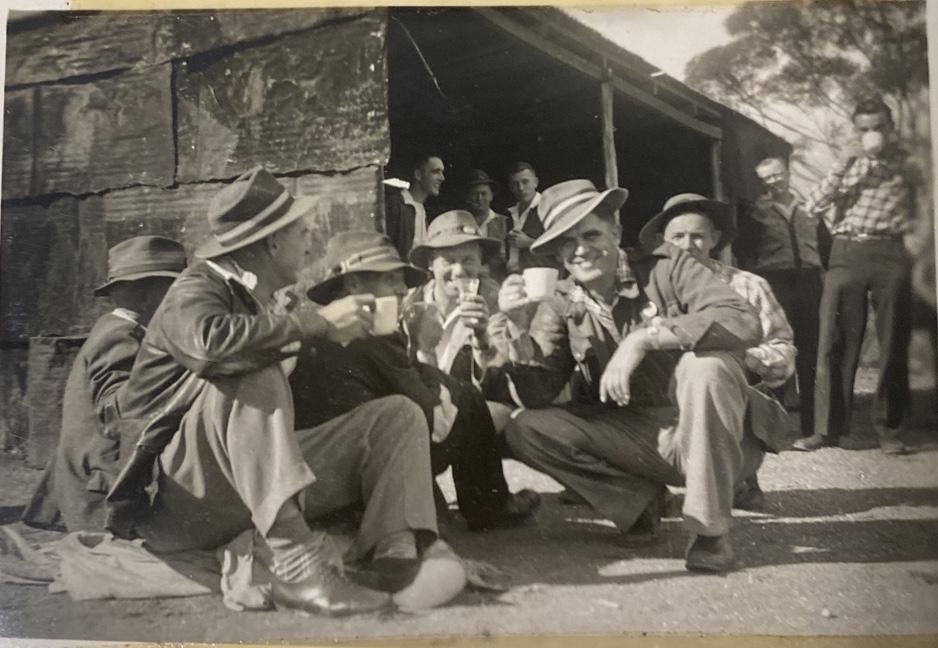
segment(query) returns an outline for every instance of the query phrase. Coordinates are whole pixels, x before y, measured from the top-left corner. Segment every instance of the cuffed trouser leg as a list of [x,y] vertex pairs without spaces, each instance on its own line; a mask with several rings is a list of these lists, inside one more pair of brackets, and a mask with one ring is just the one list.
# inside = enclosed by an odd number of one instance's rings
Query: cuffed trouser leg
[[747,381],[741,366],[728,352],[684,353],[675,370],[674,395],[679,411],[677,424],[672,428],[670,439],[665,440],[663,450],[665,456],[685,477],[686,490],[683,508],[684,524],[692,534],[712,536],[723,535],[729,531],[735,482],[741,472],[743,461],[741,445],[743,438]]
[[350,558],[354,560],[364,558],[377,542],[392,533],[409,530],[437,534],[436,512],[433,498],[429,434],[424,413],[414,402],[402,396],[389,396],[366,403],[343,415],[314,428],[297,432],[299,447],[316,477],[316,481],[305,488],[303,500],[306,519],[312,520],[357,503],[364,503],[364,514]]

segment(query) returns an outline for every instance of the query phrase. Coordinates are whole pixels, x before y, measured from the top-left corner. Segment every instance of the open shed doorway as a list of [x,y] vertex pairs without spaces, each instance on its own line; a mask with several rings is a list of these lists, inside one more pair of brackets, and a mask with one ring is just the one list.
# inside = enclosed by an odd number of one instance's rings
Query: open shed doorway
[[[527,161],[537,169],[541,188],[572,178],[588,178],[601,188],[605,186],[602,141],[600,82],[501,29],[472,8],[449,9],[393,9],[389,11],[388,46],[391,157],[384,177],[408,178],[411,161],[422,152],[437,152],[446,164],[446,177],[440,196],[427,204],[430,217],[445,210],[465,207],[465,182],[471,169],[482,168],[498,182],[492,207],[503,214],[514,201],[507,188],[507,171],[515,161]],[[638,230],[671,194],[688,191],[711,194],[710,140],[617,93],[614,99],[619,184],[630,190],[630,199],[621,212],[624,244],[635,244]]]

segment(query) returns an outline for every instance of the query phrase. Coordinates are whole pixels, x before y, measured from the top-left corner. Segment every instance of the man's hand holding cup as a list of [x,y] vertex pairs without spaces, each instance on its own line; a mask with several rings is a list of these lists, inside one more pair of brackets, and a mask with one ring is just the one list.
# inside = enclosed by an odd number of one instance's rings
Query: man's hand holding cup
[[355,340],[366,336],[373,331],[375,303],[375,297],[369,294],[350,295],[332,302],[319,310],[319,314],[328,324],[327,338],[344,346]]

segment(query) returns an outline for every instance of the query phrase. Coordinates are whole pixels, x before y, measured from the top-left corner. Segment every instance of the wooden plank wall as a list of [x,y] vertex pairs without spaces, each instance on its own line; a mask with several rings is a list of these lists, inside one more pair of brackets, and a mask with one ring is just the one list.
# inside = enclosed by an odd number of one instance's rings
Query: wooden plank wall
[[[0,242],[0,331],[3,446],[21,445],[28,434],[22,414],[28,410],[34,434],[47,435],[58,414],[36,397],[24,406],[30,384],[53,395],[64,377],[57,338],[84,335],[109,304],[91,293],[106,277],[107,248],[122,240],[140,234],[160,234],[181,240],[190,255],[208,234],[206,208],[213,194],[244,170],[263,163],[294,192],[321,198],[310,220],[319,257],[333,232],[373,225],[378,214],[381,169],[387,162],[390,144],[387,110],[386,11],[355,9],[71,13],[13,25],[8,35]],[[31,464],[45,460],[48,443],[27,443]]]

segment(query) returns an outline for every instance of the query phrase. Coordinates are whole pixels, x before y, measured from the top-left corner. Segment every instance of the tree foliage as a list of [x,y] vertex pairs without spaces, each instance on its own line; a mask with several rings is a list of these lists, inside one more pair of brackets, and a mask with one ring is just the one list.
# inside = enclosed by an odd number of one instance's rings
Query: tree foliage
[[880,93],[892,107],[900,135],[913,154],[927,167],[930,148],[928,129],[928,73],[924,0],[889,1],[828,0],[804,3],[777,3],[753,2],[740,6],[725,22],[733,41],[706,51],[689,62],[686,71],[687,82],[704,93],[732,106],[792,140],[803,163],[812,149],[828,147],[836,153],[843,145],[849,127],[852,107],[858,99]]

